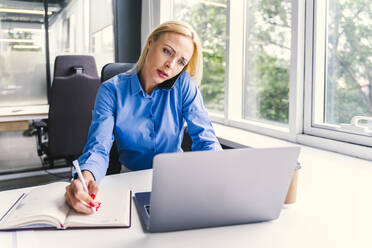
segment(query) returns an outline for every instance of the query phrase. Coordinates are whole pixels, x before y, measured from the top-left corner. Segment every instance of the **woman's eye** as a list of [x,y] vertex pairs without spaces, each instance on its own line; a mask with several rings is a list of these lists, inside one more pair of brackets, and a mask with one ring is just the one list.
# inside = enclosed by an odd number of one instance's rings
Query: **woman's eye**
[[171,55],[171,51],[169,49],[165,48],[163,48],[163,52],[168,55]]
[[185,66],[185,62],[183,60],[179,60],[178,64],[179,63],[180,64],[178,65]]

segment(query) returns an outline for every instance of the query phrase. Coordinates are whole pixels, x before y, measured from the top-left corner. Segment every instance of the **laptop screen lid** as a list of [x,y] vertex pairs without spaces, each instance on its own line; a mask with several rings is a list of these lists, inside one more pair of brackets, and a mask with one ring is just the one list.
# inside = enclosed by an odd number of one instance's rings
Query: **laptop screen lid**
[[149,231],[156,232],[179,230],[256,222],[266,221],[278,218],[296,166],[296,162],[300,151],[300,147],[282,147],[278,148],[249,148],[218,151],[209,151],[161,154],[155,156],[153,166],[153,178],[150,204],[151,208]]

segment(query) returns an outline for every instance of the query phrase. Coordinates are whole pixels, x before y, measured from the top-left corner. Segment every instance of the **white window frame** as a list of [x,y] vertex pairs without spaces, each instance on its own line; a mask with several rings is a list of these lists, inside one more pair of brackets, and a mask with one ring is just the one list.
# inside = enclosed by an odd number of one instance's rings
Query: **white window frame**
[[[326,53],[327,37],[326,18],[328,6],[327,7],[328,0],[315,0],[313,1],[307,1],[307,9],[314,9],[313,14],[309,13],[307,21],[307,37],[310,37],[306,41],[306,59],[307,70],[305,78],[305,92],[304,133],[311,135],[357,144],[368,146],[372,146],[372,137],[361,134],[347,132],[347,131],[340,129],[339,125],[324,124],[320,124],[323,120],[325,102],[324,101],[325,87]],[[318,96],[318,101],[315,101],[315,96]]]
[[[311,124],[313,117],[312,110],[313,82],[317,76],[321,75],[321,69],[316,76],[312,72],[316,54],[312,52],[321,48],[320,44],[314,48],[316,44],[313,35],[313,20],[315,13],[314,6],[318,0],[292,0],[291,60],[289,90],[289,121],[287,125],[266,121],[243,120],[243,89],[245,61],[245,51],[246,39],[244,30],[246,25],[245,12],[247,7],[246,0],[240,1],[228,0],[227,36],[229,37],[226,46],[225,106],[223,114],[210,111],[209,115],[213,122],[293,142],[317,147],[367,159],[372,160],[372,138],[335,131],[331,126],[321,127]],[[150,31],[159,24],[173,18],[173,0],[143,0],[142,5],[142,44]]]

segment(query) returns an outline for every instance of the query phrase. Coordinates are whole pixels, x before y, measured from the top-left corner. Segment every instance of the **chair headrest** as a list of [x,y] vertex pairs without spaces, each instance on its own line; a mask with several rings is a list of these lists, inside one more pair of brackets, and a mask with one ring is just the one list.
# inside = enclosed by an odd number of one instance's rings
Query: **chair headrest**
[[97,69],[94,57],[93,56],[85,55],[64,55],[60,56],[57,56],[55,60],[54,71],[54,78],[57,77],[62,77],[69,76],[76,73],[83,73],[92,77],[98,77]]
[[109,63],[104,66],[101,71],[101,82],[103,82],[111,78],[116,75],[127,71],[131,69],[135,66],[135,63]]

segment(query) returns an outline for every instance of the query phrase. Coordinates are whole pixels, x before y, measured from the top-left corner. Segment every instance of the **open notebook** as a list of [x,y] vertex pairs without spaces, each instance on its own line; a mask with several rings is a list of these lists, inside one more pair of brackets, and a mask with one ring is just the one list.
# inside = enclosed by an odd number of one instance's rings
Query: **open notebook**
[[131,191],[127,189],[117,188],[101,188],[95,200],[101,202],[101,206],[96,213],[90,215],[78,214],[67,205],[64,198],[65,188],[70,183],[66,182],[57,182],[38,187],[27,193],[22,194],[14,204],[9,209],[0,220],[0,230],[36,229],[39,228],[54,228],[58,229],[75,228],[131,227]]

